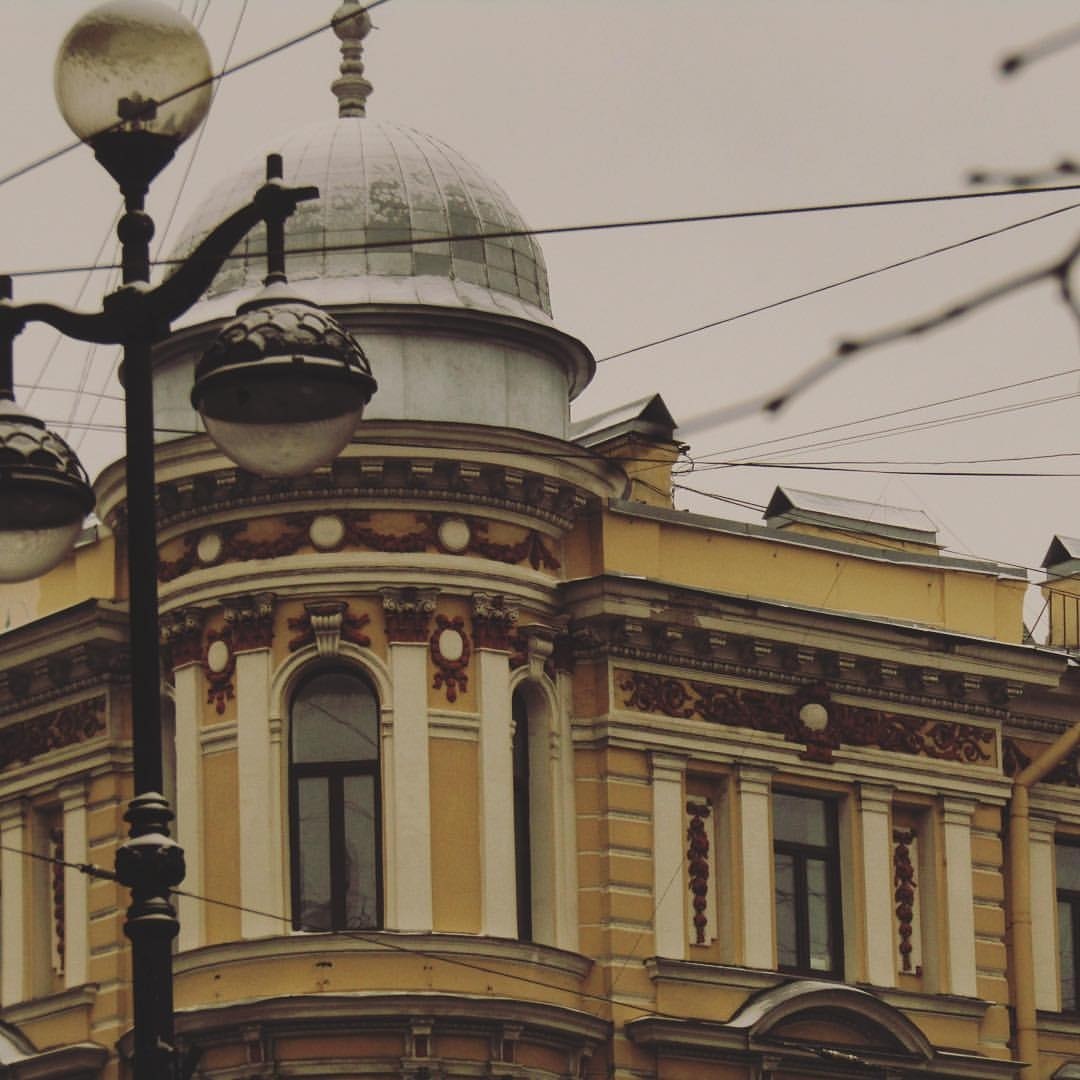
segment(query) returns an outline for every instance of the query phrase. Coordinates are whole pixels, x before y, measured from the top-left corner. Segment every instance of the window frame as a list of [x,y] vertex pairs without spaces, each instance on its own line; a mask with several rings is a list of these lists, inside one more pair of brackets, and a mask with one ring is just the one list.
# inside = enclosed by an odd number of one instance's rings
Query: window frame
[[530,751],[529,709],[523,692],[519,686],[512,692],[512,719],[514,726],[512,745],[516,911],[518,941],[534,942],[533,911],[532,829],[533,807]]
[[[313,933],[334,933],[382,929],[384,925],[383,821],[381,772],[382,750],[379,728],[380,702],[374,683],[365,673],[346,666],[320,667],[305,673],[297,682],[289,698],[288,777],[290,895],[292,930]],[[371,696],[376,720],[375,756],[368,760],[299,762],[294,761],[295,709],[305,689],[317,680],[328,675],[343,675],[353,680]],[[344,874],[346,842],[345,780],[357,776],[370,776],[373,780],[372,803],[373,813],[376,916],[374,927],[347,927],[348,883]],[[327,786],[328,836],[330,881],[330,927],[314,927],[305,925],[302,918],[302,876],[300,872],[300,833],[299,800],[300,781],[305,779],[325,779]]]
[[[1057,917],[1054,929],[1058,938],[1055,951],[1058,959],[1058,990],[1060,1011],[1065,1014],[1074,1015],[1080,1012],[1080,889],[1068,889],[1058,886],[1058,870],[1057,861],[1059,848],[1071,850],[1076,858],[1080,860],[1080,838],[1066,837],[1056,837],[1054,841],[1055,911]],[[1061,923],[1061,904],[1068,904],[1072,934],[1073,960],[1071,976],[1073,981],[1073,1004],[1067,1008],[1064,1001],[1064,989],[1063,985],[1065,973],[1059,930]]]
[[[777,913],[777,888],[775,878],[775,864],[779,854],[793,857],[796,965],[780,964],[779,959],[779,924],[776,922],[777,971],[814,978],[842,979],[844,974],[843,903],[838,799],[821,793],[784,788],[774,788],[771,796],[784,795],[819,802],[825,813],[826,845],[819,845],[778,839],[774,824],[772,844],[774,883],[773,896],[773,919]],[[825,863],[826,904],[828,929],[833,944],[830,968],[812,968],[810,960],[810,931],[807,880],[807,863],[812,860]],[[776,811],[774,802],[770,811]]]

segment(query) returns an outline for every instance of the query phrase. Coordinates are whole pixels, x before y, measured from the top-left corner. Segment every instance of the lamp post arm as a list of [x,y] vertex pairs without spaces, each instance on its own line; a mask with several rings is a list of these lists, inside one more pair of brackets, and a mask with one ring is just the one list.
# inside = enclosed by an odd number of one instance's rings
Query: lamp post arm
[[0,299],[0,339],[11,340],[28,324],[38,322],[49,325],[65,336],[88,343],[115,345],[123,342],[124,336],[119,320],[104,311],[92,313],[83,312],[47,302],[34,302],[16,305],[7,299]]
[[259,188],[251,202],[233,213],[212,230],[161,284],[145,293],[144,299],[156,320],[167,324],[187,311],[207,289],[231,252],[250,230],[262,220],[270,226],[290,216],[301,202],[318,198],[318,187],[289,187],[276,180],[271,180]]

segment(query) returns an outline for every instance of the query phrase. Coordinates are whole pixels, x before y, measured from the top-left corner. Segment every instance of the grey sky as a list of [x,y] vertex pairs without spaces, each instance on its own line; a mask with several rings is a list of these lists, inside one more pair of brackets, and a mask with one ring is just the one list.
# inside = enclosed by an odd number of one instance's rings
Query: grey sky
[[[368,113],[433,133],[470,157],[505,187],[532,226],[959,191],[972,167],[1038,168],[1080,149],[1075,117],[1080,48],[1046,59],[1011,81],[995,76],[1000,55],[1076,20],[1075,4],[1045,0],[664,0],[394,0],[376,11],[365,57],[374,89]],[[545,238],[556,320],[602,356],[1080,200],[1079,193]],[[776,386],[830,350],[836,339],[905,321],[1064,250],[1076,236],[1080,211],[601,366],[580,406],[584,414],[657,390],[681,421]],[[1050,285],[1042,285],[930,336],[867,354],[802,397],[777,419],[753,418],[693,430],[694,457],[1079,367],[1078,332]],[[1077,478],[958,479],[731,468],[687,477],[693,487],[764,504],[776,483],[925,509],[950,548],[1037,566],[1054,532],[1080,535]],[[224,81],[170,233],[174,237],[216,175],[273,146],[276,134],[333,115],[337,41],[328,33]],[[1,269],[92,262],[119,202],[108,179],[83,148],[0,189]],[[0,8],[3,172],[69,140],[52,98],[52,62],[59,39],[88,4],[80,0],[7,0]],[[1073,433],[1080,398],[785,459],[911,461],[968,460],[1080,451]],[[28,332],[16,349],[19,382],[100,391],[114,359],[101,352],[84,371],[85,348],[62,345],[45,366],[53,339]],[[305,30],[333,13],[333,1],[248,0],[233,60]],[[895,419],[889,426],[1077,392],[1080,373]],[[202,28],[219,64],[241,13],[241,0],[211,0]],[[155,186],[150,209],[163,229],[188,162],[185,151]],[[75,303],[82,277],[17,280],[17,297],[46,296]],[[120,451],[116,435],[71,435],[93,473]],[[68,418],[74,398],[70,392],[36,392],[29,408],[54,422]],[[1080,473],[1080,458],[955,467]],[[738,518],[754,514],[683,494],[679,506]],[[116,423],[117,404],[99,404],[94,422]],[[95,399],[84,395],[75,407],[79,421],[94,414]],[[92,282],[81,304],[96,305],[102,285]],[[205,3],[185,0],[183,9],[200,17]]]

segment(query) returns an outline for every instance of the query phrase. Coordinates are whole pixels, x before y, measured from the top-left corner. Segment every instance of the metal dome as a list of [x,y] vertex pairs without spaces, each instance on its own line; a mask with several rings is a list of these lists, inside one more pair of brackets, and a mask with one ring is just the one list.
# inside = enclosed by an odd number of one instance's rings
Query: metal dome
[[[460,154],[438,140],[406,127],[349,115],[294,133],[276,148],[284,157],[286,183],[318,185],[321,198],[302,205],[286,225],[287,274],[308,298],[319,304],[414,303],[487,310],[550,323],[550,304],[546,269],[540,247],[532,237],[439,241],[442,237],[527,228],[505,192]],[[236,304],[260,288],[265,272],[265,235],[261,227],[253,231],[213,281],[205,300],[185,322],[199,321],[217,314],[218,305],[235,311]],[[172,253],[181,258],[221,219],[248,199],[264,180],[263,155],[212,189]],[[401,247],[363,249],[362,244],[403,243]],[[228,297],[228,304],[214,304],[214,299]]]

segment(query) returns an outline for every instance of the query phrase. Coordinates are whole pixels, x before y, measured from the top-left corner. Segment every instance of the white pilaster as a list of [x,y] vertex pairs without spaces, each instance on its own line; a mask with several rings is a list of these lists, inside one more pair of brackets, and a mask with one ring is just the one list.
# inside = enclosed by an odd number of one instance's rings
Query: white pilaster
[[238,822],[239,826],[241,903],[247,910],[241,911],[241,934],[245,939],[281,934],[287,925],[277,915],[283,916],[281,874],[282,852],[280,823],[273,820],[274,790],[279,780],[272,772],[269,687],[271,655],[266,647],[236,653],[237,751],[239,790]]
[[1050,819],[1032,816],[1030,820],[1030,841],[1029,845],[1032,929],[1035,978],[1034,989],[1037,1009],[1054,1012],[1060,1011],[1060,989],[1059,958],[1055,933],[1057,921],[1055,878],[1054,822]]
[[431,830],[429,744],[427,701],[427,644],[421,643],[393,643],[390,647],[390,662],[393,691],[392,735],[389,741],[388,782],[383,801],[389,821],[387,863],[388,886],[385,898],[386,924],[390,929],[420,931],[432,930]]
[[[64,978],[67,989],[86,984],[88,977],[89,947],[89,877],[70,864],[64,868]],[[63,815],[63,849],[65,861],[69,863],[88,863],[87,798],[85,781],[63,786],[59,791]]]
[[946,909],[948,929],[945,943],[948,959],[949,982],[948,991],[956,995],[977,996],[971,833],[974,804],[971,800],[948,797],[942,801]]
[[897,936],[895,931],[893,889],[892,840],[890,821],[892,789],[885,785],[859,784],[858,801],[862,843],[863,887],[863,908],[865,920],[865,964],[867,981],[874,986],[892,987],[896,981]]
[[[488,935],[513,938],[517,937],[512,738],[512,712],[508,655],[501,651],[478,648],[476,654],[480,716],[480,816],[482,832],[481,870],[482,878],[482,903],[481,932]],[[544,769],[548,764],[546,756],[535,765]]]
[[772,970],[776,965],[774,907],[773,856],[770,821],[771,773],[762,768],[740,767],[736,776],[735,795],[742,873],[740,885],[742,924],[738,935],[742,962],[745,966]]
[[686,838],[685,795],[684,781],[686,765],[685,758],[653,752],[650,756],[653,805],[654,918],[655,955],[679,959],[685,958],[687,938]]
[[0,1005],[7,1006],[23,1000],[26,995],[27,975],[27,960],[26,943],[29,939],[28,927],[25,920],[28,882],[27,857],[19,853],[29,849],[26,805],[17,799],[0,807],[0,842],[3,846],[0,856],[0,985]]
[[[174,670],[175,689],[174,700],[177,780],[176,784],[175,831],[177,840],[185,852],[186,875],[182,888],[196,896],[204,894],[203,854],[205,843],[202,828],[203,813],[202,762],[199,729],[202,684],[199,664],[191,663]],[[179,921],[178,950],[183,951],[200,947],[204,942],[204,903],[191,897],[177,897]]]

